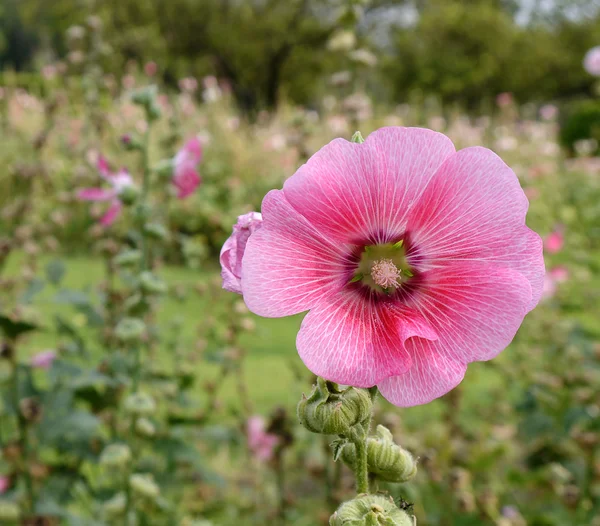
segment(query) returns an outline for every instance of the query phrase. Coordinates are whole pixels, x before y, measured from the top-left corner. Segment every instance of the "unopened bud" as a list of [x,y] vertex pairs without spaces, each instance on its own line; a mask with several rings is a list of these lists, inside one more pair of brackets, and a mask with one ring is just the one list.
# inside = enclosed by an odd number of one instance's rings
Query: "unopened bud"
[[103,504],[104,511],[108,517],[112,518],[120,516],[125,512],[127,503],[126,496],[124,492],[119,492],[110,499]]
[[100,458],[100,463],[105,466],[108,467],[120,468],[126,466],[131,461],[132,455],[130,448],[124,444],[109,444],[102,452]]
[[168,232],[164,225],[160,223],[146,223],[143,228],[144,233],[147,237],[162,241],[168,237]]
[[[390,431],[380,424],[377,428],[375,437],[368,437],[367,445],[368,470],[382,480],[399,483],[405,482],[413,478],[417,472],[417,463],[411,453],[394,443],[393,437]],[[349,442],[343,448],[341,454],[342,458],[346,464],[353,468],[356,458],[356,452],[355,445]]]
[[150,499],[156,499],[160,494],[160,489],[150,474],[133,474],[128,481],[133,492],[137,494],[138,496]]
[[410,515],[397,507],[392,499],[377,495],[362,495],[350,501],[343,503],[331,517],[329,522],[330,526],[413,526],[414,522]]
[[137,250],[124,250],[117,255],[114,259],[115,264],[122,267],[131,267],[139,265],[142,255],[141,251]]
[[135,429],[138,434],[145,437],[151,437],[155,435],[156,429],[153,423],[149,419],[145,418],[137,418],[135,425]]
[[325,380],[319,377],[312,393],[307,399],[304,395],[298,406],[297,411],[300,422],[306,428],[315,433],[340,435],[348,433],[351,428],[364,421],[370,416],[372,409],[372,402],[370,394],[365,390],[352,387],[340,390],[337,384]]
[[139,190],[135,185],[131,184],[124,187],[119,193],[119,199],[124,205],[131,206],[136,202],[139,195]]
[[168,286],[164,281],[147,270],[140,275],[139,280],[141,290],[147,294],[165,294],[168,290]]
[[152,85],[138,90],[133,93],[131,97],[134,104],[142,106],[148,108],[155,103],[156,96],[157,90],[156,86]]
[[365,141],[360,131],[356,131],[352,137],[351,140],[351,142],[361,144],[365,142]]
[[145,324],[142,320],[135,318],[124,318],[116,325],[115,332],[116,337],[124,343],[135,343],[140,342],[144,333],[146,328]]
[[152,415],[156,409],[156,404],[153,398],[145,392],[138,392],[132,394],[127,397],[124,403],[124,408],[128,413],[140,416],[145,416]]

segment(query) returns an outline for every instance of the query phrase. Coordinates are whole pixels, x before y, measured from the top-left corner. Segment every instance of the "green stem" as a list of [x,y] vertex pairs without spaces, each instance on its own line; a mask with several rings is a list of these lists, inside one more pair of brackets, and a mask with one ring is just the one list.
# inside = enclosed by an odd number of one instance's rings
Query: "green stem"
[[357,492],[359,494],[369,493],[368,461],[367,458],[367,434],[362,426],[358,425],[351,430],[350,436],[350,440],[354,443],[356,452],[355,472]]
[[[146,214],[146,203],[149,191],[150,183],[150,173],[151,175],[149,156],[150,140],[151,120],[147,118],[147,126],[142,147],[142,157],[143,175],[142,186],[139,204],[144,215]],[[142,252],[141,271],[147,270],[149,267],[149,244],[143,232],[143,223],[140,229],[141,236]],[[141,221],[145,222],[146,218],[145,216]]]

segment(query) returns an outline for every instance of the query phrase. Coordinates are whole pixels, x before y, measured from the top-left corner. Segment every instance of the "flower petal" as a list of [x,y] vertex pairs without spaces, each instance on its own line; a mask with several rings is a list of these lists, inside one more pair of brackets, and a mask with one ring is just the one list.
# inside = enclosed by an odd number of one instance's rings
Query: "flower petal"
[[79,191],[77,195],[79,200],[92,201],[104,201],[111,200],[116,196],[115,191],[111,189],[93,188],[87,188]]
[[263,223],[261,228],[252,234],[247,244],[242,263],[242,288],[244,299],[249,309],[259,315],[269,317],[280,317],[299,313],[310,309],[319,299],[335,290],[339,290],[351,277],[343,261],[346,256],[345,247],[333,245],[309,224],[307,220],[292,208],[281,190],[271,190],[262,202]]
[[496,356],[511,342],[525,315],[531,299],[531,289],[528,281],[521,273],[507,268],[497,267],[485,262],[472,261],[434,269],[423,277],[424,283],[412,306],[429,322],[438,335],[438,341],[408,340],[405,345],[414,365],[407,373],[384,381],[378,385],[383,396],[396,405],[408,406],[426,403],[446,393],[462,380],[467,362],[488,360]]
[[113,224],[114,222],[120,214],[122,209],[122,205],[120,201],[116,200],[112,202],[112,203],[108,210],[100,220],[100,222],[102,225],[107,227]]
[[409,262],[421,271],[463,261],[489,261],[504,265],[520,272],[529,279],[533,294],[528,309],[532,309],[537,303],[541,295],[544,271],[542,248],[540,237],[525,226],[525,218],[528,202],[513,171],[495,154],[486,148],[472,147],[460,151],[448,159],[435,175],[409,217],[411,244],[416,248],[409,256]]
[[348,242],[362,241],[387,242],[401,235],[405,231],[407,213],[422,193],[439,166],[456,151],[452,143],[445,135],[425,129],[392,127],[381,129],[369,135],[364,144],[356,144],[338,138],[322,148],[284,184],[284,192],[291,205],[314,225],[321,232],[339,241]]
[[300,356],[308,368],[315,374],[337,383],[359,387],[370,387],[387,377],[404,373],[411,367],[411,358],[404,346],[406,340],[416,336],[421,338],[436,339],[437,335],[428,323],[416,312],[403,305],[378,298],[371,300],[355,292],[343,291],[312,309],[304,319],[297,340],[297,346]]

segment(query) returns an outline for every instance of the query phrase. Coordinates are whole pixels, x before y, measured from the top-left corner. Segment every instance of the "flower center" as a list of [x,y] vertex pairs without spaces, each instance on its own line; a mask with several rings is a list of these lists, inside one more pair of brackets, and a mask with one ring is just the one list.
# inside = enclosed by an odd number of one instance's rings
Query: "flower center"
[[376,285],[378,285],[384,289],[393,288],[398,288],[400,285],[398,281],[401,277],[401,270],[397,268],[391,259],[381,259],[374,262],[371,267],[371,276]]
[[390,243],[378,245],[369,245],[364,247],[360,257],[357,267],[351,280],[351,283],[359,282],[377,292],[387,294],[391,294],[410,278],[414,276],[407,262],[403,240],[401,240],[395,243]]

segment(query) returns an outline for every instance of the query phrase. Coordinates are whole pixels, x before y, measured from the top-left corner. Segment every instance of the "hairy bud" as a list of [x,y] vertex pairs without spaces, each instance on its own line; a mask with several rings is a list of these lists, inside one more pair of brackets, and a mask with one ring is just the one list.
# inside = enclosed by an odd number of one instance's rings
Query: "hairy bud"
[[121,468],[127,465],[131,461],[132,455],[130,448],[124,444],[109,444],[102,452],[100,458],[100,463],[106,467]]
[[[394,443],[392,433],[385,427],[380,424],[377,428],[375,437],[369,437],[367,441],[367,455],[369,472],[374,474],[382,480],[399,483],[405,482],[413,478],[417,472],[417,463],[412,454],[400,446]],[[354,465],[356,460],[356,450],[353,443],[349,442],[344,445],[341,452],[341,456],[345,463],[354,469]]]
[[352,387],[340,390],[337,384],[325,380],[319,377],[312,393],[307,399],[304,395],[298,406],[297,411],[300,422],[306,428],[315,433],[340,435],[348,433],[351,428],[364,421],[370,416],[372,409],[372,402],[370,394],[365,390]]
[[329,522],[330,526],[413,526],[414,522],[410,515],[396,506],[392,499],[377,495],[362,495],[350,501],[343,503],[331,517]]

